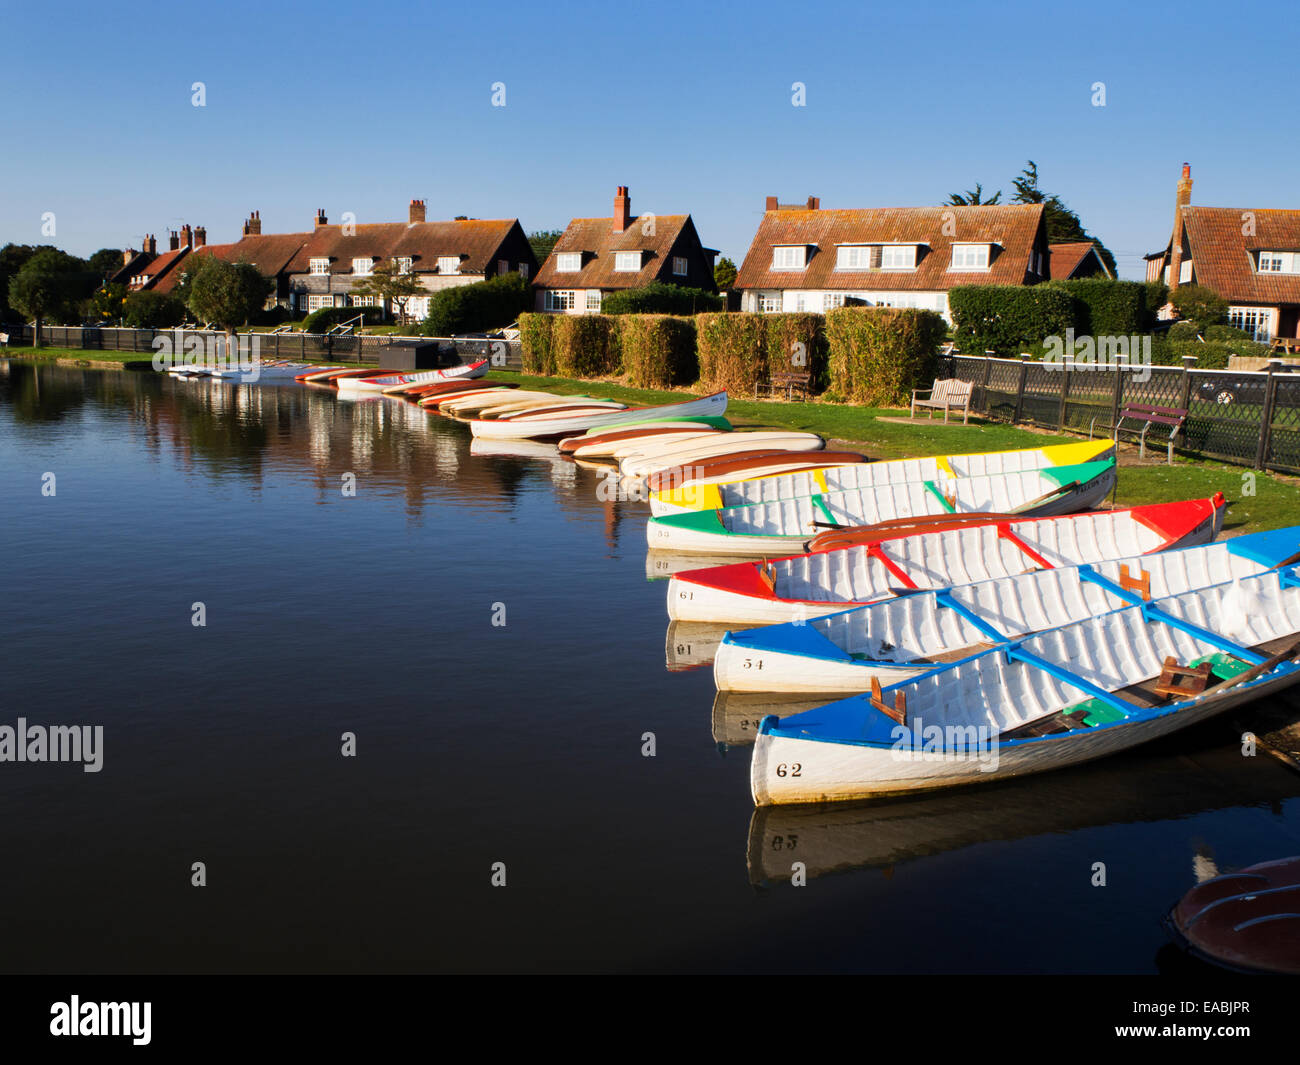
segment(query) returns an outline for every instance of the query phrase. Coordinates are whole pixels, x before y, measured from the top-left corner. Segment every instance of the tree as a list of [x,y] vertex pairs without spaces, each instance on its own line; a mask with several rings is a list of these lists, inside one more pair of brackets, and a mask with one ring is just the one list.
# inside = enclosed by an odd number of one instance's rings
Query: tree
[[135,328],[168,328],[180,325],[184,321],[186,308],[184,303],[174,295],[145,290],[129,294],[123,302],[123,315],[126,325]]
[[390,259],[374,267],[370,276],[353,290],[355,294],[378,297],[386,309],[391,304],[397,312],[400,323],[405,323],[409,304],[411,299],[429,292],[415,274],[402,272],[396,260]]
[[248,263],[227,263],[211,255],[202,255],[188,267],[178,288],[188,309],[201,322],[213,322],[228,332],[233,332],[264,308],[267,298],[273,290],[273,282]]
[[1078,216],[1056,194],[1047,194],[1039,187],[1038,169],[1034,160],[1029,160],[1019,176],[1012,181],[1016,191],[1012,198],[1012,203],[1040,204],[1044,206],[1045,221],[1049,243],[1080,242],[1090,242],[1096,245],[1098,254],[1113,276],[1116,272],[1116,264],[1113,254],[1098,240],[1090,235],[1083,226]]
[[120,283],[113,283],[105,281],[93,294],[90,301],[90,314],[96,322],[110,324],[123,316],[127,295],[126,286]]
[[947,205],[958,206],[980,206],[995,205],[999,203],[1002,195],[1001,189],[988,199],[983,198],[982,184],[977,182],[973,190],[968,190],[964,193],[954,193],[950,195]]
[[722,257],[714,266],[714,280],[719,291],[726,291],[731,289],[735,283],[738,271],[735,263],[727,257]]
[[539,265],[545,261],[563,234],[562,230],[542,230],[529,234],[527,238]]
[[1180,317],[1194,323],[1197,332],[1204,333],[1207,327],[1224,320],[1229,304],[1212,290],[1204,286],[1192,284],[1178,285],[1169,296],[1170,300]]
[[88,269],[94,276],[96,280],[104,280],[123,267],[123,256],[120,250],[109,248],[102,248],[94,253],[86,260]]
[[7,300],[10,281],[34,254],[40,251],[58,251],[53,245],[34,246],[9,243],[0,249],[0,322],[9,319],[17,312],[13,310]]
[[53,248],[35,252],[9,282],[8,298],[11,305],[21,313],[33,319],[35,327],[34,346],[39,347],[41,342],[41,329],[45,318],[71,315],[79,301],[85,298],[86,280],[85,265],[83,261]]

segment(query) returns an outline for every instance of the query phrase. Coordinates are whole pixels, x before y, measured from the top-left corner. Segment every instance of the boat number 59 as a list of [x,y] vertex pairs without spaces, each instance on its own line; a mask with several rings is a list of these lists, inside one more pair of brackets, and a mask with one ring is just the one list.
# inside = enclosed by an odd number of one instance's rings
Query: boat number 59
[[776,767],[776,775],[779,777],[801,777],[801,763],[793,763],[789,764],[781,763]]

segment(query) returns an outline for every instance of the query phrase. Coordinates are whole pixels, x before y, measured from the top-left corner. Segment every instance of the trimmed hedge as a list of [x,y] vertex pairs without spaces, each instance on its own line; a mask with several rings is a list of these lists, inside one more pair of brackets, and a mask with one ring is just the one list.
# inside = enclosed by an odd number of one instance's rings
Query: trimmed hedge
[[1037,344],[1050,335],[1061,336],[1074,325],[1074,298],[1062,288],[1045,284],[1033,286],[1001,285],[974,285],[958,286],[949,290],[948,299],[957,351],[981,356],[988,349],[1000,355],[1014,355]]
[[912,389],[928,386],[934,378],[939,362],[939,348],[947,332],[947,326],[942,316],[935,311],[884,307],[866,308],[847,307],[833,310],[826,315],[831,389],[852,403],[875,407],[907,406]]
[[485,281],[439,290],[430,301],[429,312],[421,327],[422,335],[441,337],[492,330],[508,325],[513,322],[532,305],[531,286],[516,272],[510,272]]
[[302,323],[302,331],[310,333],[324,333],[338,325],[353,320],[364,313],[366,324],[374,324],[385,319],[383,308],[377,307],[325,307],[308,314]]
[[704,290],[655,281],[639,288],[613,292],[603,298],[601,312],[607,315],[646,314],[662,314],[688,316],[704,312],[724,310],[723,298]]
[[766,326],[763,315],[749,312],[699,314],[695,318],[700,382],[701,387],[709,391],[725,390],[736,395],[753,395],[757,383],[767,379]]
[[555,375],[554,326],[557,316],[543,313],[524,313],[519,316],[522,367],[526,373],[547,376]]
[[1048,282],[1046,287],[1067,292],[1074,301],[1074,327],[1077,334],[1097,336],[1130,336],[1144,331],[1147,322],[1146,287],[1144,283],[1102,278],[1088,278]]
[[617,374],[620,368],[620,356],[617,338],[617,319],[603,315],[556,315],[552,329],[555,372],[566,377],[593,377]]
[[125,325],[134,328],[169,328],[182,324],[186,316],[186,307],[180,299],[168,294],[146,290],[130,293],[123,299],[122,316]]
[[819,391],[825,387],[827,379],[827,356],[826,319],[822,314],[794,312],[762,315],[765,325],[764,341],[768,373],[797,372],[810,372],[813,389]]
[[645,388],[661,388],[693,383],[699,376],[699,364],[696,347],[696,329],[694,321],[688,318],[664,315],[626,315],[618,320],[617,338],[623,372],[630,386]]

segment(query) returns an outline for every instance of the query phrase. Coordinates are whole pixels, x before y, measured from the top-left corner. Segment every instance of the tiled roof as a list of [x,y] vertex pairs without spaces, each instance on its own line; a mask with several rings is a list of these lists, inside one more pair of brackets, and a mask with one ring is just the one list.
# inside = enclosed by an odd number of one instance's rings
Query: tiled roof
[[134,252],[131,260],[108,277],[109,282],[127,284],[131,278],[145,272],[143,268],[147,266],[156,256],[144,251]]
[[[1057,280],[1069,279],[1091,253],[1095,253],[1095,242],[1078,242],[1054,243],[1049,245],[1050,255],[1050,277]],[[1103,262],[1098,255],[1097,260],[1103,274],[1109,273]]]
[[[694,236],[694,226],[689,215],[655,215],[635,216],[621,233],[613,232],[613,218],[573,218],[537,274],[536,285],[546,288],[603,289],[626,289],[640,287],[654,280],[671,268],[668,257],[678,239],[688,228]],[[642,250],[642,265],[640,271],[615,271],[615,252]],[[583,256],[581,271],[557,271],[557,255],[565,252],[582,252]]]
[[[1256,273],[1252,252],[1268,250],[1300,251],[1300,210],[1248,209],[1185,206],[1180,209],[1187,236],[1196,280],[1231,302],[1272,304],[1300,303],[1300,275]],[[1253,216],[1254,232],[1249,235],[1242,234],[1249,216]]]
[[170,250],[159,255],[139,273],[149,276],[150,281],[142,287],[154,290],[159,290],[159,285],[188,252],[188,246]]
[[[1031,255],[1044,223],[1042,205],[998,205],[994,206],[793,210],[766,211],[738,274],[736,289],[945,290],[960,284],[1025,284]],[[899,244],[922,243],[914,270],[835,270],[837,244]],[[950,271],[952,243],[995,243],[1001,246],[986,271]],[[803,270],[772,270],[772,247],[778,245],[810,245],[808,264]]]
[[304,241],[289,260],[288,273],[307,274],[311,258],[330,258],[330,273],[351,274],[353,258],[370,257],[378,260],[403,257],[412,257],[414,273],[436,273],[438,257],[458,256],[461,260],[459,272],[477,274],[485,273],[497,251],[518,222],[514,219],[498,220],[473,220],[400,223],[358,224],[348,236],[340,225],[324,225],[311,233],[291,235]]

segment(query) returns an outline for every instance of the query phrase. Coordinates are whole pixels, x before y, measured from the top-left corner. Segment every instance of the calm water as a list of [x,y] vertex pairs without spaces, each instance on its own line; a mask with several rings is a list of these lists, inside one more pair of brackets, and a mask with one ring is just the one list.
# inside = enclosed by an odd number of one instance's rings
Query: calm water
[[[755,816],[748,793],[745,708],[714,708],[711,672],[666,669],[664,583],[647,581],[643,505],[600,502],[595,475],[559,458],[471,456],[468,430],[397,400],[340,401],[331,390],[176,382],[145,374],[10,366],[0,370],[0,638],[0,723],[103,724],[103,771],[84,774],[78,765],[0,763],[0,932],[5,970],[19,972],[561,970],[1154,972],[1171,964],[1158,918],[1191,883],[1198,853],[1227,868],[1300,852],[1300,778],[1269,758],[1242,759],[1225,722],[1084,770],[922,800]],[[794,860],[808,865],[808,886],[787,883]],[[208,887],[190,886],[192,862],[206,862]],[[356,733],[357,758],[340,756],[342,733]],[[1091,886],[1092,863],[1106,862],[1108,887]],[[492,863],[506,863],[507,887],[490,885]],[[655,733],[657,757],[642,757],[642,733]],[[344,473],[356,474],[355,498],[340,493]],[[41,495],[43,474],[55,473],[56,495]],[[201,601],[207,626],[190,623]]]

